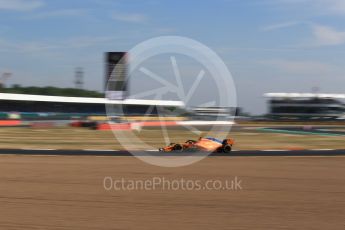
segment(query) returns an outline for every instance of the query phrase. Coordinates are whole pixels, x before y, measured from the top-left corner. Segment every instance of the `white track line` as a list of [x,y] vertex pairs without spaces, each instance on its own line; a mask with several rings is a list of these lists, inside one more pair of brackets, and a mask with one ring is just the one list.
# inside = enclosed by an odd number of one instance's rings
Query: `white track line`
[[53,151],[58,149],[50,149],[46,148],[48,149],[44,149],[30,148],[21,148],[22,150],[26,150],[41,151]]
[[84,149],[81,151],[92,151],[105,152],[116,151],[120,151],[118,150],[110,150],[96,149]]
[[[289,150],[284,150],[278,149],[280,150],[276,149],[278,150],[259,150],[262,151],[272,152],[277,151],[291,151]],[[254,151],[255,151],[255,150],[254,149]]]
[[311,149],[311,151],[331,151],[336,149]]

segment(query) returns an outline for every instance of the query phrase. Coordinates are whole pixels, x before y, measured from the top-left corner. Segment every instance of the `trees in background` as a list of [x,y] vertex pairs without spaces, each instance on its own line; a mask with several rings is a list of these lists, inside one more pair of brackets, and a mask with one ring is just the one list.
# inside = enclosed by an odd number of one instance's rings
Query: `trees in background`
[[45,87],[23,87],[19,85],[14,85],[10,88],[0,88],[0,93],[7,93],[28,94],[41,95],[62,96],[83,97],[100,97],[98,98],[104,97],[104,94],[96,91],[87,90],[72,88],[67,88],[49,87],[51,86]]

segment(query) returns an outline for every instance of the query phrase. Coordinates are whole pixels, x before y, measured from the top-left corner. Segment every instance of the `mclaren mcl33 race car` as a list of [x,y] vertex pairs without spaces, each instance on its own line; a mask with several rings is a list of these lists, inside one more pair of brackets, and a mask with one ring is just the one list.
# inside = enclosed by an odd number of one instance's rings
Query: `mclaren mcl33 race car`
[[188,140],[185,142],[180,144],[178,143],[172,143],[169,145],[165,147],[159,149],[159,151],[164,152],[174,152],[195,151],[202,151],[224,153],[229,153],[231,152],[234,141],[233,139],[225,139],[222,141],[215,138],[209,137],[205,138],[201,138],[200,137],[198,141],[192,140]]

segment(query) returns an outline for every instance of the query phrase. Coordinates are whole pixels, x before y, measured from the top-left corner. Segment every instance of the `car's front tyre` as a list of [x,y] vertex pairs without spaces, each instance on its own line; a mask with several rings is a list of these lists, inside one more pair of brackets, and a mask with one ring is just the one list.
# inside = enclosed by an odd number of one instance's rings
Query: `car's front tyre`
[[224,145],[223,148],[223,152],[226,153],[230,153],[232,150],[232,146],[230,145]]

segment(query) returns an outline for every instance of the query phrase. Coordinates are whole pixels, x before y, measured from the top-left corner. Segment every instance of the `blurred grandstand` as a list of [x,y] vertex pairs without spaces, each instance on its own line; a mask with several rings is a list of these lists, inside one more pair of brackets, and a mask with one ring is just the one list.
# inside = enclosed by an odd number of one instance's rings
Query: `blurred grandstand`
[[268,104],[269,108],[269,112],[268,117],[275,119],[317,119],[324,120],[345,119],[345,104],[340,100],[345,99],[345,94],[325,94],[303,93],[268,93],[263,96],[269,98]]
[[234,119],[234,117],[238,116],[238,114],[240,110],[239,108],[227,107],[195,107],[190,109],[190,113],[191,117],[195,120],[230,120]]
[[[78,120],[84,122],[94,121],[105,124],[109,121],[117,123],[132,123],[138,121],[149,123],[151,125],[160,125],[163,121],[165,125],[174,125],[178,122],[182,123],[187,120],[195,121],[196,120],[211,121],[220,120],[224,121],[231,120],[235,114],[235,110],[231,108],[218,107],[198,108],[187,109],[185,105],[182,101],[161,100],[150,100],[129,98],[128,56],[127,52],[105,52],[105,69],[104,94],[98,92],[76,88],[36,87],[20,87],[18,84],[11,88],[2,88],[0,92],[0,121],[4,119],[3,124],[13,124],[13,122],[8,123],[6,120],[35,121],[47,120],[56,121],[61,121]],[[111,112],[110,116],[107,116],[107,111],[110,107]],[[205,122],[199,124],[205,124]]]
[[[29,120],[42,119],[61,119],[84,118],[91,116],[106,116],[106,105],[120,106],[122,114],[113,114],[119,116],[125,114],[129,116],[138,116],[142,115],[149,116],[157,116],[157,111],[163,112],[166,111],[171,115],[177,116],[183,113],[184,109],[184,103],[180,101],[139,100],[135,99],[115,100],[111,100],[104,98],[78,97],[55,96],[20,94],[0,93],[0,112],[1,118],[6,119],[11,117],[16,112],[21,119]],[[153,107],[150,110],[149,107]]]

